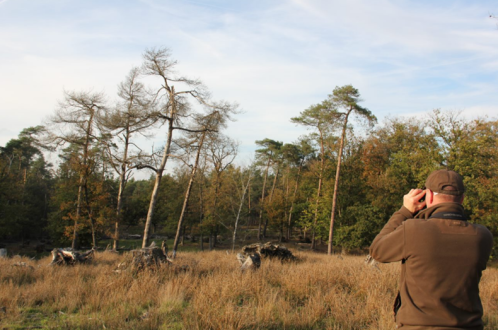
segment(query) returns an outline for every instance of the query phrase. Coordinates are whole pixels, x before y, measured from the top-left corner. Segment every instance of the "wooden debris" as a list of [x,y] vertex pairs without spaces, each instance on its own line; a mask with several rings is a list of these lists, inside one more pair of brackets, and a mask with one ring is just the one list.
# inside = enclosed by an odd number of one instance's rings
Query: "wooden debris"
[[165,264],[169,264],[173,261],[167,257],[167,248],[165,243],[163,240],[162,248],[156,247],[155,242],[154,242],[148,247],[140,249],[132,250],[132,260],[131,265],[133,270],[137,271],[145,269],[156,268]]
[[257,243],[245,246],[242,249],[242,253],[246,256],[253,255],[257,253],[262,257],[271,258],[277,258],[282,261],[295,261],[296,257],[292,253],[292,252],[285,247],[274,244],[268,242],[263,244]]
[[59,249],[55,248],[57,249],[52,250],[52,261],[49,265],[73,265],[77,263],[84,263],[89,261],[93,259],[95,251],[94,249],[89,250],[83,253],[77,252],[70,249]]
[[261,259],[259,254],[257,253],[247,256],[247,257],[240,253],[238,255],[237,253],[237,258],[239,261],[241,265],[241,270],[244,271],[250,269],[255,270],[259,268],[261,264]]
[[285,247],[274,244],[268,242],[264,244],[258,243],[248,245],[243,247],[241,253],[237,254],[237,258],[241,266],[241,270],[244,271],[248,269],[258,269],[261,264],[261,258],[276,258],[282,261],[293,261],[297,259],[292,253],[292,252]]

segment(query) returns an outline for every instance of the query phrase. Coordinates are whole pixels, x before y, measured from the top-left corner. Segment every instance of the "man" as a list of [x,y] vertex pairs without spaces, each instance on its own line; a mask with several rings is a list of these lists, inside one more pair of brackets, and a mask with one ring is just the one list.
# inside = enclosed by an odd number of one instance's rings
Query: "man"
[[371,257],[380,262],[392,262],[401,261],[401,275],[398,295],[395,302],[394,309],[397,328],[410,329],[483,329],[482,316],[483,312],[478,286],[482,272],[485,268],[491,251],[493,239],[489,230],[485,226],[467,223],[462,204],[465,190],[462,178],[457,172],[446,170],[439,170],[431,173],[426,181],[426,189],[413,189],[403,197],[403,207],[394,214],[374,240],[370,248]]

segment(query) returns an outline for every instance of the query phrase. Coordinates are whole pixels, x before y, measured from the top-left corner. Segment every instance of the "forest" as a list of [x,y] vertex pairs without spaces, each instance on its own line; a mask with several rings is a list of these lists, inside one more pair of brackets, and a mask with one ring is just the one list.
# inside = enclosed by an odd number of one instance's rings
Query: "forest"
[[[322,101],[302,110],[298,117],[283,118],[307,129],[308,135],[296,136],[293,142],[276,141],[270,136],[261,136],[251,164],[244,164],[237,159],[239,143],[222,132],[240,111],[237,104],[214,99],[202,81],[181,76],[175,69],[177,63],[167,48],[145,50],[142,64],[131,70],[119,86],[115,102],[103,93],[88,91],[64,91],[51,118],[38,126],[26,128],[0,149],[0,243],[50,240],[54,246],[89,247],[111,241],[114,249],[119,249],[121,240],[131,234],[140,234],[143,246],[148,246],[153,237],[174,237],[173,256],[181,243],[187,240],[198,243],[198,250],[213,249],[222,242],[232,248],[244,241],[303,242],[312,250],[359,250],[367,247],[389,218],[401,205],[403,195],[412,188],[421,188],[430,172],[441,167],[455,170],[463,176],[467,191],[464,203],[470,221],[486,225],[498,239],[498,120],[490,118],[463,118],[458,112],[435,109],[425,118],[390,117],[379,122],[352,85],[338,86]],[[146,138],[164,137],[164,145],[151,147]],[[58,159],[55,166],[46,160],[49,153]],[[138,172],[147,174],[148,179],[134,179]]]

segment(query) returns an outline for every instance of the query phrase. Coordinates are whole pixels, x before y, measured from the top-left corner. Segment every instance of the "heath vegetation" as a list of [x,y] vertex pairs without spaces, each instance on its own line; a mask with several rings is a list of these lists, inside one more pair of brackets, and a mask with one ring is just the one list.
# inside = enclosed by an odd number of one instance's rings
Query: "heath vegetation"
[[[129,256],[106,252],[98,253],[92,263],[73,266],[47,266],[51,259],[45,258],[37,261],[28,259],[0,259],[0,322],[4,329],[40,328],[45,329],[347,329],[394,329],[392,303],[397,291],[397,281],[399,277],[399,264],[380,264],[379,269],[365,265],[363,256],[330,256],[309,252],[294,252],[300,261],[284,263],[274,260],[263,259],[261,268],[256,271],[241,272],[234,254],[223,251],[179,253],[173,265],[136,274],[127,270],[114,272],[118,265],[129,260]],[[498,269],[489,268],[484,271],[480,287],[483,304],[486,329],[496,329],[498,325]],[[12,265],[23,261],[27,266]]]

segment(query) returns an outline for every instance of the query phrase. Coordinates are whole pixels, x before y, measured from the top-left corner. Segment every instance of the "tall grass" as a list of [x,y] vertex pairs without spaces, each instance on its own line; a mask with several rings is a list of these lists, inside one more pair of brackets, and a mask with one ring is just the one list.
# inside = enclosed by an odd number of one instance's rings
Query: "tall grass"
[[[69,267],[48,267],[49,258],[38,261],[9,259],[0,261],[0,308],[5,306],[5,313],[0,312],[0,327],[11,329],[35,327],[49,329],[394,329],[391,306],[396,293],[399,270],[399,264],[380,265],[381,271],[363,264],[363,257],[334,257],[308,252],[297,252],[300,262],[283,264],[278,261],[264,260],[259,270],[241,273],[235,255],[217,252],[180,253],[175,260],[175,265],[137,274],[128,271],[117,273],[113,271],[119,263],[127,260],[128,256],[109,253],[98,253],[92,264]],[[498,329],[498,269],[489,269],[484,272],[481,287],[487,329]],[[35,268],[11,266],[15,261],[22,261]]]

